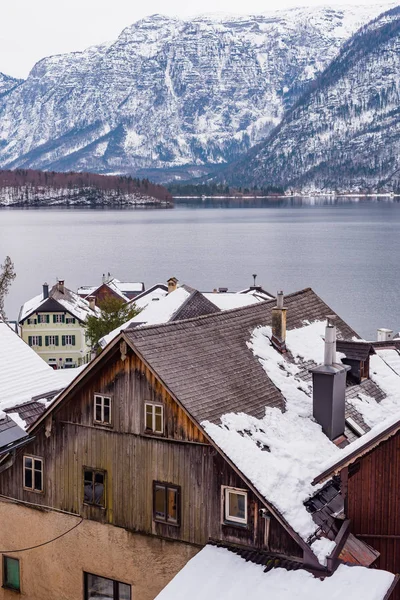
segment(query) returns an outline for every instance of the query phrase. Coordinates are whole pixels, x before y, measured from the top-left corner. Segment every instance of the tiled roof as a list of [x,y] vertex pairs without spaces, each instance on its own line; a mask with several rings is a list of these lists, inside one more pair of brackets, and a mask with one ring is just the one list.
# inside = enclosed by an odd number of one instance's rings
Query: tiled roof
[[190,295],[178,309],[170,320],[170,322],[178,321],[198,317],[203,315],[219,313],[220,309],[206,298],[202,293],[187,286],[182,286],[190,292]]
[[368,342],[359,341],[337,340],[337,351],[345,354],[347,359],[353,359],[362,361],[366,361],[368,359],[369,355],[374,353],[374,349],[372,343]]
[[[127,337],[155,370],[167,386],[198,421],[208,420],[217,423],[221,415],[230,412],[244,412],[259,418],[263,417],[266,406],[284,409],[284,400],[281,393],[266,375],[260,363],[246,345],[254,328],[260,325],[272,325],[272,308],[276,305],[274,300],[242,308],[170,324],[126,330]],[[305,320],[323,320],[333,312],[310,288],[287,296],[284,303],[287,309],[287,329],[303,328]],[[357,334],[338,317],[336,322],[339,338],[351,338]],[[161,347],[168,348],[168,352],[160,352]]]

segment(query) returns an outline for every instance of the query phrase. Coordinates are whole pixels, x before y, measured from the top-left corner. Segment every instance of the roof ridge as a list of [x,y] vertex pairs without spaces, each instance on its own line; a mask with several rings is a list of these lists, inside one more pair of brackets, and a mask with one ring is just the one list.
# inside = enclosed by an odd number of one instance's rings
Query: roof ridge
[[[129,333],[163,328],[164,329],[177,325],[177,323],[181,324],[185,324],[202,320],[214,318],[220,318],[226,315],[231,315],[237,313],[254,311],[256,307],[258,307],[276,302],[276,298],[272,298],[274,299],[261,301],[255,304],[235,308],[227,310],[222,310],[218,313],[216,313],[183,319],[179,321],[173,321],[165,323],[148,325],[138,328],[136,327],[131,329],[127,328],[121,331],[124,333],[129,331]],[[312,292],[323,302],[323,301],[310,286],[301,290],[286,295],[285,298],[293,298],[307,293]]]

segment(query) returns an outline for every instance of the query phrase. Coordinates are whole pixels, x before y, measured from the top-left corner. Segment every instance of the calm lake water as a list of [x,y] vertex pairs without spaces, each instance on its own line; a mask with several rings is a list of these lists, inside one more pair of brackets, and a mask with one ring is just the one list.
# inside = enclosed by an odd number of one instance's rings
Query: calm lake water
[[135,209],[121,210],[61,209],[0,209],[0,263],[8,253],[14,261],[17,274],[6,303],[8,317],[15,320],[22,302],[41,292],[43,282],[54,283],[56,278],[65,279],[67,287],[75,290],[78,286],[100,283],[102,274],[109,271],[121,280],[142,281],[148,286],[174,275],[182,282],[204,291],[223,286],[233,290],[240,290],[252,284],[252,273],[258,273],[258,282],[271,292],[282,289],[287,293],[310,286],[364,337],[375,337],[377,327],[389,327],[397,332],[400,328],[399,294],[400,290],[400,202],[386,199],[372,200],[289,200],[257,201],[179,201],[172,210]]

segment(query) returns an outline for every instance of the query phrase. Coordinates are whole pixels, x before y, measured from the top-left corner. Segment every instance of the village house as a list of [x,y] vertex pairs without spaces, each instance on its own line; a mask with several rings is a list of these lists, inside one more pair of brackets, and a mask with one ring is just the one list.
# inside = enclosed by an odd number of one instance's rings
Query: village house
[[91,349],[86,341],[85,326],[86,319],[89,315],[98,316],[100,311],[95,305],[94,299],[87,301],[66,287],[64,281],[60,280],[49,290],[47,282],[43,286],[43,293],[24,303],[21,308],[18,320],[21,337],[49,365],[54,369],[67,368],[73,368],[89,362],[91,358]]
[[127,302],[134,299],[145,291],[145,287],[143,282],[122,282],[108,273],[107,275],[103,274],[101,284],[97,286],[83,286],[78,289],[77,292],[80,297],[88,300],[94,297],[97,306],[106,298],[115,298]]
[[[207,576],[209,597],[229,597],[220,593],[219,565],[233,582],[249,560],[254,563],[258,589],[273,600],[281,599],[291,580],[291,590],[304,583],[328,600],[339,597],[369,600],[390,598],[397,579],[387,571],[387,557],[352,524],[364,508],[352,509],[352,479],[358,475],[347,466],[366,449],[377,453],[388,438],[396,440],[400,427],[399,377],[375,351],[360,345],[362,366],[354,364],[354,341],[360,338],[310,288],[297,293],[229,311],[221,311],[155,326],[125,328],[26,428],[25,444],[11,453],[4,449],[0,458],[0,524],[0,543],[3,550],[1,600],[18,592],[34,600],[89,598],[148,600],[180,597],[163,589],[176,575],[182,598],[191,597],[202,581],[185,577],[186,568]],[[399,479],[377,469],[374,476],[393,504],[399,495]],[[252,578],[243,575],[240,589],[250,591]],[[387,512],[388,522],[396,520],[396,512]],[[391,572],[400,570],[396,561]]]

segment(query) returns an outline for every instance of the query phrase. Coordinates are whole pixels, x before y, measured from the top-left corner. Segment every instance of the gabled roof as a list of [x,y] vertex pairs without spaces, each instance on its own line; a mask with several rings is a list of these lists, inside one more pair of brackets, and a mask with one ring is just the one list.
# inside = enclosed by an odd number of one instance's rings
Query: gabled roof
[[64,286],[61,290],[59,285],[55,284],[51,289],[47,298],[43,298],[42,294],[35,297],[24,303],[21,308],[18,321],[20,323],[36,312],[45,312],[66,311],[76,318],[81,322],[85,321],[89,315],[95,316],[99,315],[99,310],[96,306],[95,309],[91,309],[88,301],[82,298],[76,293]]
[[337,351],[345,354],[348,359],[363,361],[366,361],[370,355],[375,353],[372,343],[368,342],[352,340],[339,340],[337,343]]
[[170,319],[170,322],[173,322],[210,314],[220,313],[220,309],[206,298],[205,295],[198,291],[187,286],[183,286],[190,294],[188,297],[173,315]]

